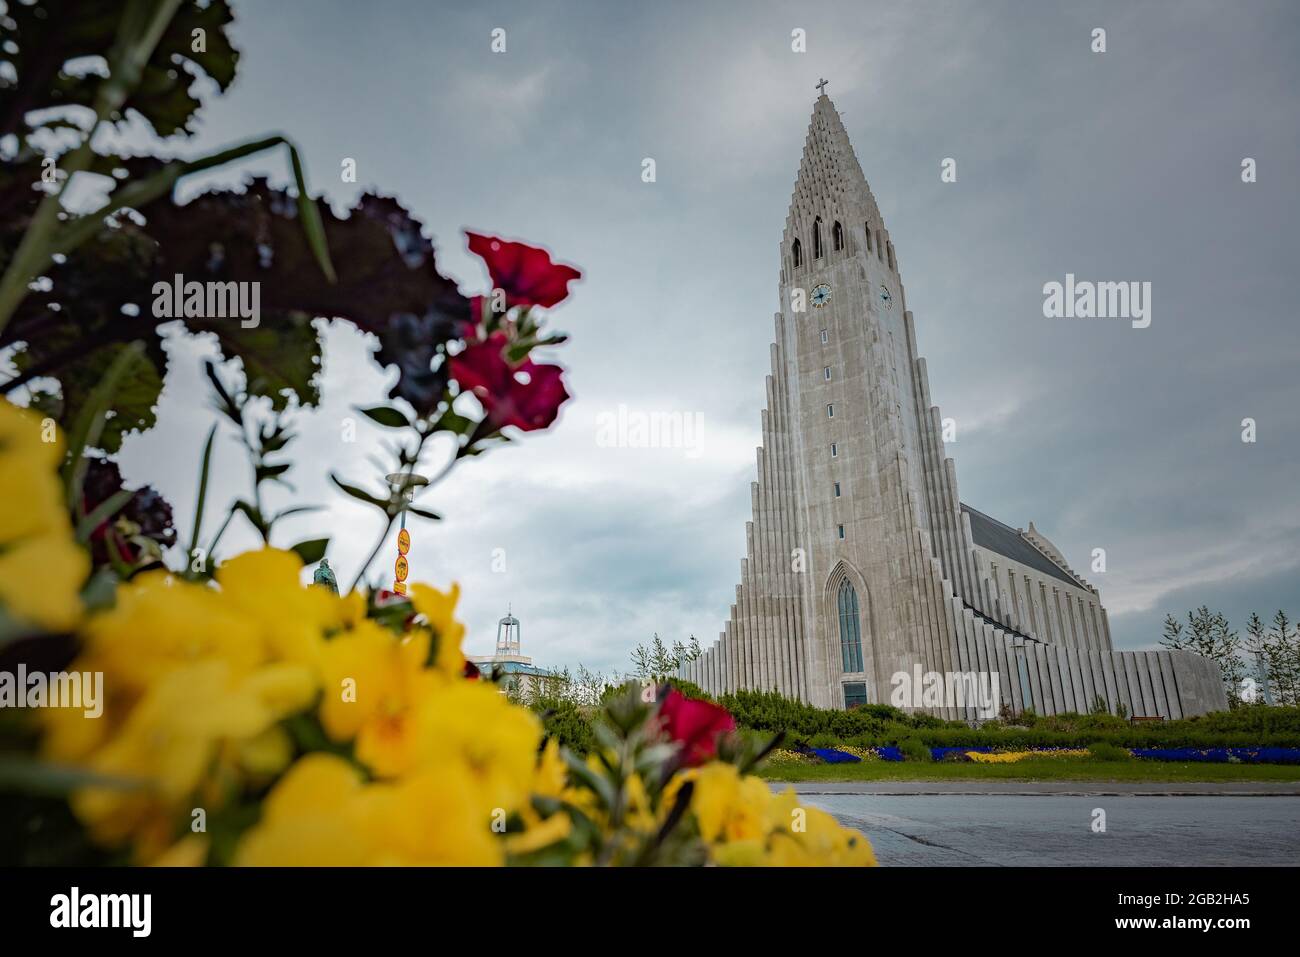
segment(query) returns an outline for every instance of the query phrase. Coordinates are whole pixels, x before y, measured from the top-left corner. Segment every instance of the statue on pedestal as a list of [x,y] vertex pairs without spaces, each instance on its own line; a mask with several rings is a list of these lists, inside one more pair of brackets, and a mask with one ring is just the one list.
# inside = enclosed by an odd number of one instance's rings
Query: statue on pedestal
[[327,587],[333,594],[338,595],[338,585],[334,574],[327,559],[323,557],[313,575],[313,584]]

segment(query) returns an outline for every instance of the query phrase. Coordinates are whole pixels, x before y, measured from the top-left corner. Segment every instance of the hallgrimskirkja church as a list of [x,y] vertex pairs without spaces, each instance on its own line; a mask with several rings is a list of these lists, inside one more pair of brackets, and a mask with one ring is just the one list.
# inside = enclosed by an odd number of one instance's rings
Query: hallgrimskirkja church
[[959,501],[955,462],[945,454],[940,411],[933,403],[893,244],[836,109],[823,91],[815,104],[780,248],[780,294],[752,501],[753,519],[746,526],[747,548],[729,620],[717,641],[679,672],[714,695],[740,689],[773,690],[821,707],[848,708],[867,703],[892,703],[947,718],[974,720],[1029,709],[1045,715],[1105,708],[1115,714],[1178,718],[1228,707],[1217,664],[1187,651],[1114,651],[1102,598],[1040,530],[1011,527]]

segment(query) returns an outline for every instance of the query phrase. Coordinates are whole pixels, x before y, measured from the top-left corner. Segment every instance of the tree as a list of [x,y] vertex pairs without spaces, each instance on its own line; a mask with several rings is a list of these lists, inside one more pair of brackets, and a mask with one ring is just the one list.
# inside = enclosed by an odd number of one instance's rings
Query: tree
[[1238,633],[1232,629],[1226,617],[1219,613],[1212,613],[1204,604],[1194,611],[1187,612],[1187,629],[1170,614],[1166,616],[1160,644],[1174,650],[1188,650],[1214,661],[1218,664],[1226,689],[1230,706],[1236,707],[1241,701],[1241,690],[1246,668],[1240,656],[1241,642]]
[[651,648],[651,656],[652,676],[661,677],[675,672],[677,665],[677,660],[669,650],[656,631],[653,636]]
[[637,644],[631,653],[632,663],[632,671],[631,676],[641,681],[654,680],[659,681],[675,675],[681,666],[700,657],[702,653],[697,639],[691,634],[688,644],[675,639],[670,649],[656,632],[649,644]]
[[1257,614],[1252,613],[1247,623],[1246,651],[1255,658],[1265,684],[1266,697],[1275,705],[1300,705],[1300,627],[1294,626],[1286,613],[1280,608],[1267,628]]
[[642,680],[646,679],[652,674],[651,653],[644,645],[637,643],[632,652],[632,672],[635,677]]

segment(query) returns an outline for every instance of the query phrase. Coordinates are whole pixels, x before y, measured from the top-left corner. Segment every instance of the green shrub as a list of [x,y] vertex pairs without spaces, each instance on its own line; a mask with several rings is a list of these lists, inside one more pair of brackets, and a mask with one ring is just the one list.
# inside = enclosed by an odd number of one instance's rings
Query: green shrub
[[1126,749],[1108,742],[1102,741],[1089,745],[1088,750],[1090,759],[1100,761],[1119,761],[1132,760],[1132,754]]
[[822,709],[769,692],[737,692],[722,696],[719,702],[731,712],[739,726],[771,732],[786,731],[785,747],[816,746],[870,748],[885,745],[898,746],[912,738],[927,746],[985,746],[1014,750],[1042,747],[1088,748],[1097,743],[1121,748],[1142,747],[1246,747],[1263,746],[1300,747],[1300,708],[1256,706],[1189,719],[1134,725],[1116,715],[1099,713],[1040,716],[1029,710],[1003,721],[989,721],[979,728],[926,715],[911,715],[887,705],[868,705],[853,711]]
[[696,684],[684,679],[674,677],[669,679],[668,683],[685,697],[689,699],[713,702],[715,699],[702,688]]
[[899,743],[899,749],[905,761],[923,761],[927,762],[932,760],[932,754],[929,747],[917,738],[907,738]]
[[561,745],[580,755],[586,755],[594,746],[594,736],[591,725],[591,720],[581,707],[570,701],[559,699],[540,699],[533,704],[533,708],[542,719],[546,736],[556,738]]

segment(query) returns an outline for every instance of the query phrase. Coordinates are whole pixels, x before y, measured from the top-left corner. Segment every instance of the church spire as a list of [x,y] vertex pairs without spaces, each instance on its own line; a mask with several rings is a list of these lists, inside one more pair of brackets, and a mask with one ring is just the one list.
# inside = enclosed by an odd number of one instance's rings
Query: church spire
[[868,184],[838,110],[824,89],[827,82],[823,79],[814,86],[821,91],[814,104],[784,231],[782,259],[787,279],[799,267],[816,261],[827,248],[834,249],[835,240],[831,233],[839,223],[845,246],[875,254],[893,270],[895,266],[884,250],[892,249],[876,200]]

